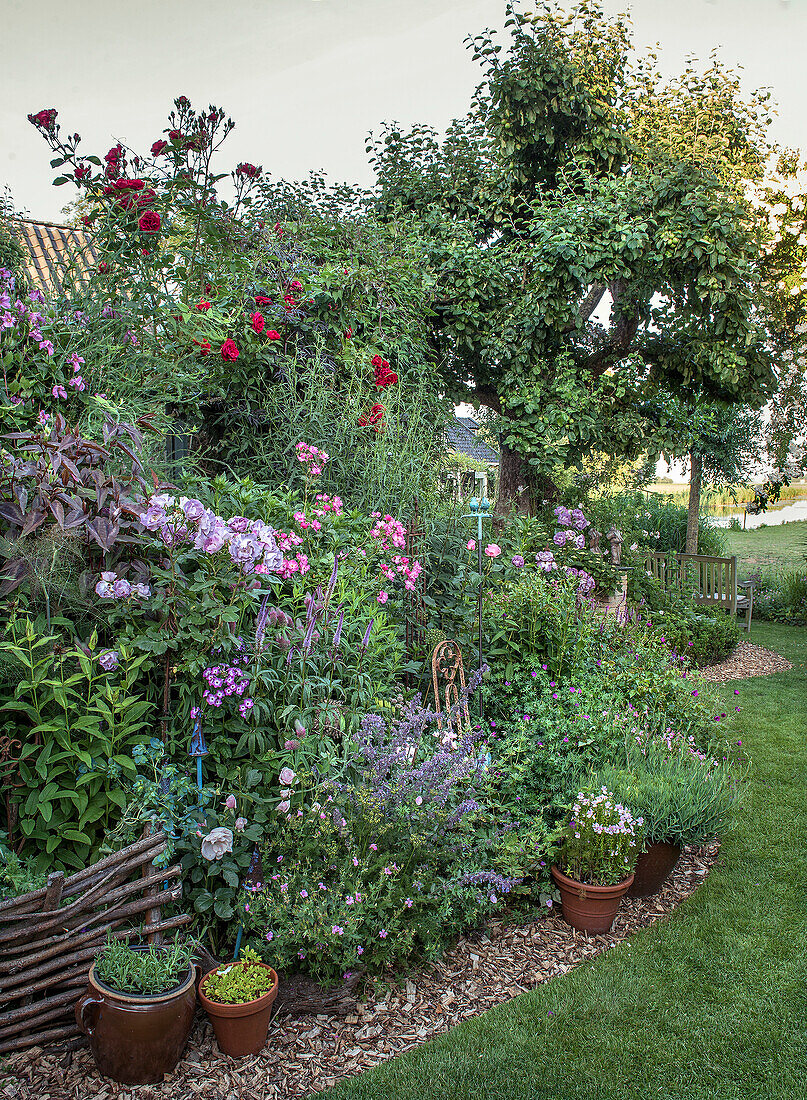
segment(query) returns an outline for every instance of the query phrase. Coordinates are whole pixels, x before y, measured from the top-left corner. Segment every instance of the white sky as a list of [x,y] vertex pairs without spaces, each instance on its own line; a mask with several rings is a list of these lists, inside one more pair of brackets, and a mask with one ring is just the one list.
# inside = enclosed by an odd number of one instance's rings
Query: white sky
[[[0,71],[0,184],[9,183],[16,203],[36,218],[58,220],[60,209],[74,194],[71,186],[53,189],[47,149],[25,116],[44,107],[56,106],[63,129],[82,133],[85,151],[102,154],[118,137],[145,151],[159,134],[173,97],[185,93],[196,105],[220,104],[238,123],[226,146],[228,166],[244,159],[260,164],[277,176],[299,178],[313,168],[324,168],[333,178],[370,183],[363,139],[381,120],[424,121],[442,128],[454,117],[464,114],[480,73],[462,44],[465,35],[503,22],[504,0],[234,0],[228,5],[218,0],[0,0],[3,47]],[[771,86],[780,106],[774,132],[781,143],[807,149],[805,46],[807,42],[807,0],[611,0],[606,0],[607,11],[632,10],[637,47],[660,42],[664,70],[676,72],[688,52],[703,58],[717,45],[726,64],[743,66],[747,86]]]

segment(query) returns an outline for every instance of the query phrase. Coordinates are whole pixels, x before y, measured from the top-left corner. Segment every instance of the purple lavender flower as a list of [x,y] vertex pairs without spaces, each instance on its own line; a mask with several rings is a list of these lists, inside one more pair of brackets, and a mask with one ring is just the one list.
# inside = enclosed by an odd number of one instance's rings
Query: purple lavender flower
[[363,653],[366,650],[369,643],[370,636],[374,622],[374,618],[371,618],[368,624],[361,642],[360,644],[360,648]]

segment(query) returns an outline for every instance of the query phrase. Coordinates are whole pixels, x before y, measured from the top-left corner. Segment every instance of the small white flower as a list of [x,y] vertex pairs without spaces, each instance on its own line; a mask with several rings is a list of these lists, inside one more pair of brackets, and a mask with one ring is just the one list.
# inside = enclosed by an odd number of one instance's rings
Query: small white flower
[[204,858],[210,861],[222,859],[225,854],[233,851],[233,832],[227,827],[218,827],[213,829],[203,838],[201,846],[201,853]]

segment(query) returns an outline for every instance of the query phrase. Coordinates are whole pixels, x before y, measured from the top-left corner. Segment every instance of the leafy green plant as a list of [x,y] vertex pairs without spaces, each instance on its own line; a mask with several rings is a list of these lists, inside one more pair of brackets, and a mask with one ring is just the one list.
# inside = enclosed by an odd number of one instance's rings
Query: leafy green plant
[[[15,737],[24,731],[19,767],[20,787],[13,791],[26,851],[39,861],[70,867],[83,867],[112,828],[127,801],[120,777],[134,778],[135,767],[130,754],[134,746],[146,740],[153,721],[151,704],[139,695],[136,684],[145,659],[122,647],[118,651],[102,650],[94,633],[85,647],[65,647],[63,637],[49,631],[42,617],[36,620],[25,614],[13,614],[7,621],[0,642],[0,651],[12,662],[18,674],[11,694],[3,701],[8,731]],[[52,625],[70,626],[60,620]]]
[[257,952],[246,945],[237,961],[220,966],[206,978],[202,990],[211,1001],[226,1004],[244,1004],[256,1000],[273,988],[273,978],[271,972],[266,968]]
[[176,940],[168,946],[152,944],[141,947],[131,947],[129,941],[113,938],[111,931],[95,962],[95,974],[101,982],[118,992],[154,996],[169,992],[181,984],[188,976],[196,946],[190,941]]

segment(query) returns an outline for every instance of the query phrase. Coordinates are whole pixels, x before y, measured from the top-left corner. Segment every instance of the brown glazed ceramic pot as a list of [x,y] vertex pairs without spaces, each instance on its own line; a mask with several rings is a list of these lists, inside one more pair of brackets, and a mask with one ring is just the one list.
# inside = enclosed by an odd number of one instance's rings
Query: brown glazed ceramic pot
[[665,881],[677,864],[682,850],[681,846],[665,842],[655,842],[647,845],[638,858],[633,882],[628,891],[628,896],[636,898],[650,896],[658,893]]
[[633,881],[633,874],[618,884],[604,886],[583,884],[566,876],[555,866],[551,866],[551,872],[561,892],[563,917],[572,927],[588,933],[599,934],[610,931],[617,913],[621,898],[625,895]]
[[210,1000],[204,993],[205,982],[214,971],[210,971],[200,980],[198,992],[200,1000],[212,1023],[220,1051],[233,1057],[242,1057],[260,1052],[266,1044],[269,1021],[278,990],[278,978],[276,972],[268,965],[255,963],[270,972],[273,983],[272,988],[256,1000],[240,1004],[226,1004]]
[[182,1055],[192,1026],[196,1003],[195,970],[191,967],[181,985],[166,993],[158,995],[140,995],[117,992],[97,978],[94,964],[88,975],[88,988],[76,1005],[75,1014],[79,1029],[88,1036],[91,1050],[100,1074],[125,1084],[149,1084],[161,1082],[165,1074],[173,1071]]

